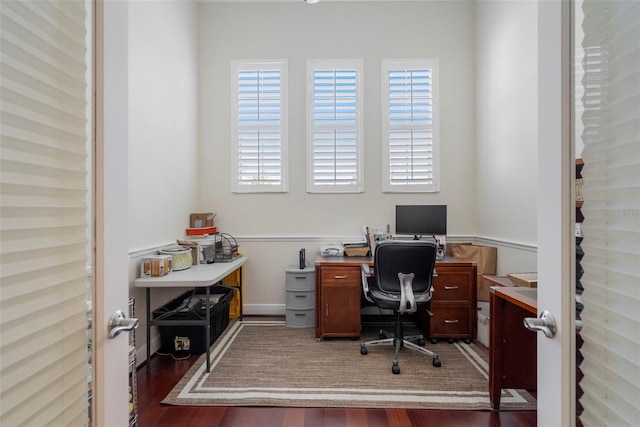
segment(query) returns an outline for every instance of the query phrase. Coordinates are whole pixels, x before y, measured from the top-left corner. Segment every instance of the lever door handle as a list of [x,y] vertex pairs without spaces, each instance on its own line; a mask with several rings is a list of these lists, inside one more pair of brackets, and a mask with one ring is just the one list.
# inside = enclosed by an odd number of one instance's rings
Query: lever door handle
[[123,331],[131,331],[138,327],[139,321],[137,318],[126,318],[125,314],[121,310],[117,310],[111,317],[108,324],[109,332],[109,337],[114,338],[119,335]]
[[557,327],[555,319],[551,313],[546,310],[540,313],[539,318],[524,318],[523,321],[525,327],[530,330],[536,332],[540,331],[544,333],[547,338],[552,338],[555,334],[557,330]]

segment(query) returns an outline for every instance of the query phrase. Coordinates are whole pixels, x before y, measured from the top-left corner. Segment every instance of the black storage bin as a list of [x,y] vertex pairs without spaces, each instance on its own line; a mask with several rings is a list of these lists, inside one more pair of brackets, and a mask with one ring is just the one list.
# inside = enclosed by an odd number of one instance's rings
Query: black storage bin
[[[193,354],[201,354],[207,351],[204,340],[204,325],[182,325],[181,324],[158,325],[161,338],[161,347],[158,353],[171,354],[179,356]],[[177,297],[161,307],[153,311],[153,317],[154,321],[204,320],[206,317],[205,290],[200,288],[196,291],[189,291]],[[228,325],[229,321],[229,309],[230,303],[233,298],[233,289],[220,286],[216,286],[210,289],[210,298],[212,302],[210,306],[210,346],[218,338]],[[214,303],[215,299],[219,300]]]

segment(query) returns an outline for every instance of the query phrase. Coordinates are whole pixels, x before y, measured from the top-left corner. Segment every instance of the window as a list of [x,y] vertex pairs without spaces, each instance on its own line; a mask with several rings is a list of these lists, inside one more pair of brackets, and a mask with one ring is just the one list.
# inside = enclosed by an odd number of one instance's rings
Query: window
[[383,192],[439,192],[439,167],[438,94],[437,86],[438,72],[438,62],[434,59],[422,60],[382,60],[382,100]]
[[308,83],[307,133],[307,192],[315,193],[362,192],[362,119],[362,94],[362,60],[335,60],[331,61],[309,60],[307,69]]
[[257,192],[286,192],[288,188],[287,150],[288,146],[286,61],[258,62],[232,61],[232,121],[232,174],[232,191],[240,193]]

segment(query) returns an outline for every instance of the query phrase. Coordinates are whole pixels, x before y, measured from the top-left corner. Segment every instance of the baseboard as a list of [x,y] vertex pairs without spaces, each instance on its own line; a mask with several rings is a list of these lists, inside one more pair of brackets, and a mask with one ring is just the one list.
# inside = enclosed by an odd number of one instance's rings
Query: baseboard
[[282,316],[286,314],[286,304],[243,304],[243,314],[250,315],[275,315]]
[[[139,347],[136,347],[136,368],[143,364],[146,360],[146,344],[144,344]],[[151,336],[151,350],[150,354],[152,355],[156,353],[161,347],[161,338],[159,333]]]

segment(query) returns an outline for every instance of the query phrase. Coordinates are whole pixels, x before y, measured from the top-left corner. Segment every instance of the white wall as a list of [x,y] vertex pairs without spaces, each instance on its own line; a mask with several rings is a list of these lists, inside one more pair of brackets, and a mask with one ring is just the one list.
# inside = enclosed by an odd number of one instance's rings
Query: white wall
[[197,169],[199,152],[198,137],[198,99],[197,4],[183,1],[132,1],[129,7],[129,80],[130,106],[129,163],[129,243],[132,250],[165,244],[183,236],[185,228],[189,226],[189,213],[194,211],[198,203],[198,180]]
[[498,274],[519,271],[536,271],[537,225],[537,10],[535,1],[483,1],[476,2],[476,103],[477,233],[480,238],[508,244],[499,247]]
[[[252,257],[246,267],[247,305],[284,305],[285,268],[296,263],[298,249],[305,246],[308,254],[314,254],[324,239],[332,240],[358,235],[361,223],[394,229],[395,204],[448,204],[449,235],[474,236],[476,231],[475,197],[474,90],[474,2],[430,2],[327,2],[311,5],[301,3],[207,3],[200,6],[200,100],[201,136],[200,179],[203,184],[200,195],[201,210],[219,212],[216,222],[220,230],[237,236],[244,253]],[[382,194],[381,189],[381,88],[380,71],[382,58],[424,58],[439,58],[440,73],[441,155],[442,167],[441,192],[432,194]],[[230,61],[236,59],[275,59],[288,59],[289,90],[290,190],[287,194],[231,194],[230,109]],[[329,59],[333,58],[362,58],[364,62],[364,193],[335,195],[305,193],[305,157],[306,59]]]
[[[139,276],[139,255],[172,242],[184,235],[184,229],[189,226],[189,214],[198,208],[198,179],[197,170],[199,150],[198,131],[198,74],[197,3],[181,1],[131,1],[129,5],[129,189],[128,197],[129,213],[130,284]],[[130,295],[136,299],[136,312],[141,324],[137,331],[138,361],[144,361],[144,345],[146,338],[144,290],[131,287]],[[153,293],[151,302],[152,308],[159,306],[179,292],[174,289]],[[151,348],[156,348],[160,343],[154,343]]]

